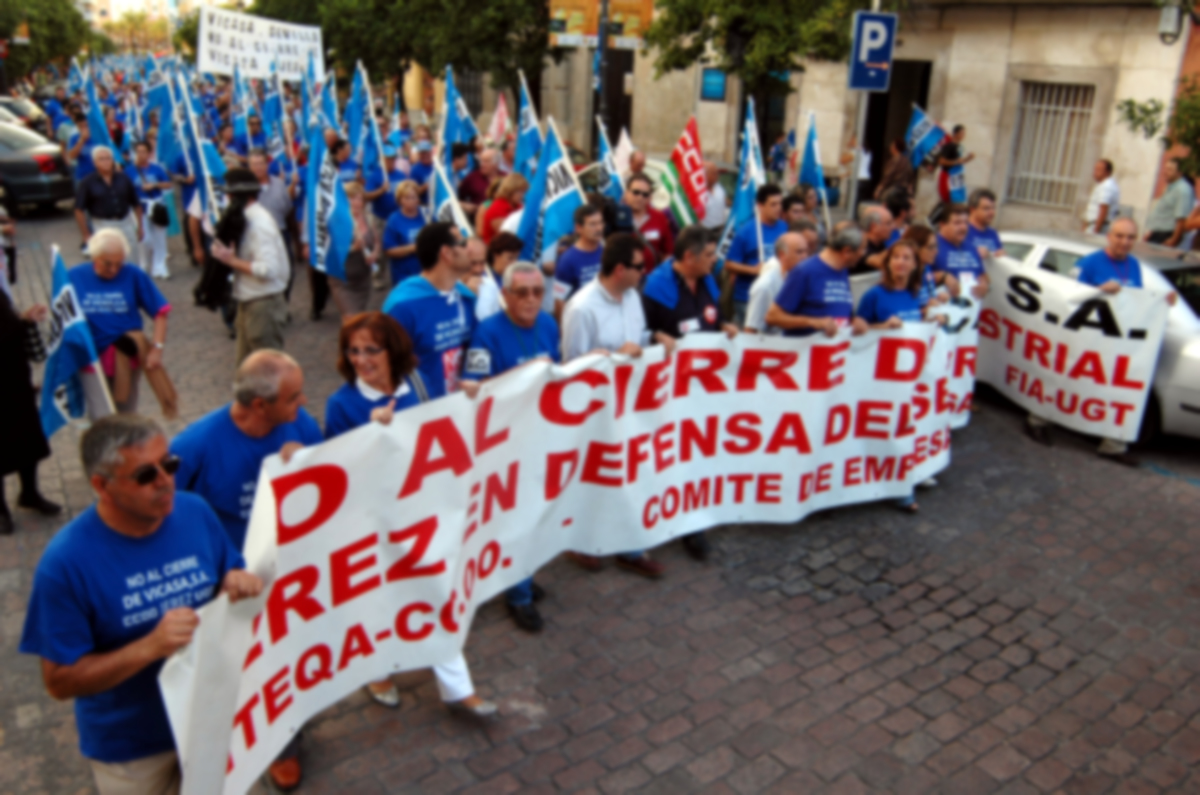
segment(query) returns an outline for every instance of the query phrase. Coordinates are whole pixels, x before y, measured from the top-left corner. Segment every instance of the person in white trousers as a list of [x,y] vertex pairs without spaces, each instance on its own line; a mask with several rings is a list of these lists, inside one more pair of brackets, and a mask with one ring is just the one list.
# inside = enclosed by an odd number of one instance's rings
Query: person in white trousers
[[135,146],[135,161],[126,168],[127,175],[134,184],[140,201],[143,213],[142,235],[139,241],[138,254],[139,267],[154,278],[169,279],[170,275],[167,265],[167,226],[154,223],[154,207],[163,201],[164,190],[170,190],[172,184],[166,171],[159,165],[151,161],[151,148],[147,141],[139,141]]

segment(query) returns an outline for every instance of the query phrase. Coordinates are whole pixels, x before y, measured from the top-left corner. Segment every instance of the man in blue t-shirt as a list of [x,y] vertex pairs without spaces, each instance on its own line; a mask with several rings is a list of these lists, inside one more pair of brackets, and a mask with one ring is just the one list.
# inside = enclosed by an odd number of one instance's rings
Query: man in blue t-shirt
[[789,272],[781,289],[767,311],[766,323],[784,330],[784,335],[798,337],[809,336],[819,331],[829,337],[836,336],[840,329],[850,325],[854,334],[864,333],[868,325],[859,318],[853,318],[853,297],[851,292],[848,271],[862,256],[865,246],[862,229],[849,222],[837,227],[825,248],[818,254],[801,263]]
[[973,291],[975,297],[982,299],[988,291],[990,282],[982,261],[977,250],[966,242],[969,228],[967,208],[960,204],[950,204],[945,207],[938,226],[938,253],[932,268],[935,280],[939,286],[944,284],[952,295],[957,296],[963,276],[971,276],[977,281]]
[[600,270],[603,247],[604,223],[601,207],[590,204],[583,204],[575,210],[573,219],[576,238],[575,243],[558,258],[554,273],[554,294],[557,315],[561,316],[562,306],[574,293],[593,279]]
[[[1109,226],[1106,247],[1078,260],[1078,281],[1098,288],[1103,293],[1114,296],[1124,288],[1143,289],[1141,264],[1131,253],[1138,236],[1137,222],[1127,217],[1117,217]],[[1127,443],[1118,439],[1103,438],[1096,452],[1104,459],[1136,468],[1140,463],[1138,459],[1128,454]],[[1031,413],[1026,416],[1026,434],[1035,441],[1046,446],[1052,445],[1051,422]],[[1174,306],[1178,299],[1177,293],[1171,292],[1165,297],[1169,306]]]
[[[492,315],[480,323],[473,335],[468,349],[463,378],[475,381],[494,377],[536,359],[560,362],[560,339],[558,325],[552,317],[541,310],[545,289],[545,280],[540,268],[530,263],[514,263],[505,270],[503,290],[505,310]],[[542,589],[536,585],[532,577],[510,588],[506,593],[507,608],[517,626],[529,632],[539,632],[543,627],[543,620],[535,604],[543,595]]]
[[410,171],[409,178],[416,182],[419,188],[419,192],[422,197],[426,196],[431,176],[433,172],[433,148],[431,142],[427,140],[421,140],[416,143],[415,147],[417,154],[417,162],[413,164]]
[[992,226],[996,215],[996,194],[988,188],[978,188],[971,193],[968,203],[968,226],[966,243],[977,251],[981,259],[985,260],[989,257],[1006,256],[1001,238]]
[[74,172],[76,184],[95,171],[91,153],[97,143],[91,138],[89,122],[86,115],[79,113],[74,120],[78,131],[68,139],[67,150],[67,158],[75,164]]
[[315,420],[304,410],[303,373],[293,358],[279,351],[263,349],[249,355],[238,368],[234,380],[235,400],[193,423],[171,442],[171,451],[182,460],[176,479],[177,487],[203,498],[216,513],[234,547],[241,550],[244,546],[252,504],[262,463],[265,458],[285,450],[288,457],[298,447],[321,443],[323,436]]
[[192,495],[176,494],[172,474],[179,465],[156,422],[136,415],[112,415],[96,421],[81,437],[82,463],[98,501],[56,534],[37,565],[19,650],[40,657],[42,678],[49,694],[56,699],[73,699],[81,753],[89,760],[99,792],[131,792],[129,781],[137,781],[140,793],[179,791],[180,771],[173,736],[157,681],[163,660],[189,643],[199,622],[196,610],[224,591],[232,601],[260,595],[263,585],[258,577],[245,571],[241,554],[230,543],[209,507]]
[[478,386],[473,382],[461,383],[463,351],[476,326],[474,294],[459,282],[470,274],[471,266],[464,241],[453,223],[436,222],[422,228],[416,239],[416,254],[422,269],[421,274],[409,278],[394,288],[384,302],[383,311],[398,321],[410,337],[418,360],[418,368],[432,399],[457,391],[460,386],[472,396]]
[[788,230],[787,222],[782,219],[782,190],[777,184],[765,184],[756,191],[756,217],[737,230],[729,247],[724,265],[734,276],[733,304],[734,308],[732,322],[739,328],[743,327],[751,286],[759,274],[761,263],[769,258],[777,238]]

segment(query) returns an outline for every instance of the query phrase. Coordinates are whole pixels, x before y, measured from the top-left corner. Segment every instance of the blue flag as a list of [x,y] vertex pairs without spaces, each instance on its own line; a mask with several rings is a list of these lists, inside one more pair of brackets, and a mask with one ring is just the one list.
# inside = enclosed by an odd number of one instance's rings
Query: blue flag
[[[755,199],[758,188],[766,181],[761,158],[761,148],[758,142],[758,132],[753,109],[753,100],[748,100],[748,110],[743,131],[738,182],[732,204],[730,215],[723,230],[718,249],[718,268],[723,265],[734,236],[745,224],[757,220]],[[759,240],[760,261],[764,261],[762,257],[761,230]]]
[[180,137],[181,119],[179,104],[176,100],[170,83],[165,81],[160,85],[151,90],[162,92],[166,97],[166,103],[157,106],[159,121],[155,155],[155,160],[166,167],[170,167],[183,150]]
[[322,86],[319,107],[321,125],[335,129],[341,135],[341,124],[338,109],[336,90],[336,75],[331,69],[325,77],[325,81]]
[[301,87],[301,118],[300,122],[303,134],[307,135],[308,127],[314,123],[312,117],[312,108],[313,93],[315,85],[315,70],[313,53],[310,49],[308,56],[308,66],[302,76]]
[[354,225],[348,201],[339,173],[338,166],[325,144],[324,131],[320,125],[312,125],[309,131],[309,160],[305,176],[306,215],[309,249],[309,263],[318,270],[339,279],[345,279],[345,261],[352,245]]
[[73,418],[83,417],[86,408],[83,390],[79,377],[79,370],[95,362],[98,356],[86,318],[68,276],[67,271],[58,248],[53,246],[52,297],[50,303],[50,334],[46,344],[48,356],[44,370],[40,414],[44,434],[48,438]]
[[514,161],[515,171],[531,181],[539,160],[542,146],[542,138],[536,113],[530,99],[527,86],[522,72],[518,116],[518,128]]
[[465,101],[457,90],[454,80],[452,67],[447,64],[445,82],[445,95],[440,143],[442,148],[442,162],[448,176],[455,177],[452,171],[452,148],[454,143],[467,143],[478,136],[478,130],[471,116]]
[[962,164],[946,167],[945,170],[947,174],[950,197],[950,202],[958,204],[966,204],[968,200],[968,194],[965,183],[965,175],[964,168]]
[[104,117],[103,108],[97,97],[94,81],[89,81],[86,85],[86,91],[88,103],[87,114],[88,127],[91,141],[96,145],[104,145],[113,152],[116,168],[123,168],[124,163],[108,132],[108,127]]
[[584,203],[584,196],[576,178],[574,169],[554,123],[550,118],[547,134],[536,173],[530,183],[518,232],[523,244],[521,259],[538,263],[543,250],[574,230],[574,211]]
[[353,78],[350,98],[345,108],[345,118],[348,142],[351,150],[351,160],[360,166],[363,166],[362,155],[364,123],[370,110],[367,106],[367,98],[364,83],[364,71],[359,61]]
[[799,182],[813,186],[817,191],[822,203],[827,202],[827,188],[823,169],[821,165],[815,117],[815,113],[810,113],[809,122],[809,128],[799,175]]
[[69,70],[68,81],[68,92],[73,95],[84,90],[85,84],[85,79],[82,71],[76,58],[72,57]]
[[431,177],[432,183],[430,192],[430,218],[436,222],[449,222],[455,224],[464,240],[474,234],[472,227],[460,205],[455,193],[440,163],[434,160],[434,172]]
[[249,153],[253,145],[248,127],[249,116],[254,112],[254,100],[251,91],[235,62],[233,81],[233,95],[231,113],[233,129],[233,145],[240,152]]
[[200,202],[202,210],[215,227],[225,200],[222,185],[226,167],[213,142],[201,135],[196,118],[195,107],[197,103],[182,75],[176,75],[176,86],[183,111],[180,115],[180,140],[187,162],[189,173],[196,178],[196,189],[195,200]]
[[284,108],[276,70],[276,64],[273,58],[270,65],[270,76],[268,81],[263,103],[263,127],[267,143],[268,154],[273,159],[281,157],[291,160],[291,152],[288,150],[284,126]]
[[619,202],[623,196],[624,188],[606,132],[598,115],[596,119],[599,136],[599,164],[598,173],[599,177],[598,188],[599,192]]
[[912,114],[906,135],[906,145],[910,160],[914,167],[918,167],[941,142],[945,138],[945,134],[941,127],[919,107],[914,104]]

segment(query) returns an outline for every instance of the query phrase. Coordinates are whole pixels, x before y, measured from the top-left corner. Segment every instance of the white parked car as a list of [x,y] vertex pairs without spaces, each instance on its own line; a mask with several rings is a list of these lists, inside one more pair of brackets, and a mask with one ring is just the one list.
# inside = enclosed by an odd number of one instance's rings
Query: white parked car
[[[1164,338],[1152,389],[1152,399],[1144,416],[1139,440],[1146,441],[1161,432],[1200,438],[1200,317],[1200,256],[1146,243],[1137,243],[1132,253],[1143,266],[1143,283],[1178,292],[1180,299],[1169,310]],[[1104,237],[1077,233],[1001,231],[1001,236],[1008,259],[1019,265],[1053,271],[1069,278],[1077,278],[1077,260],[1105,246]]]

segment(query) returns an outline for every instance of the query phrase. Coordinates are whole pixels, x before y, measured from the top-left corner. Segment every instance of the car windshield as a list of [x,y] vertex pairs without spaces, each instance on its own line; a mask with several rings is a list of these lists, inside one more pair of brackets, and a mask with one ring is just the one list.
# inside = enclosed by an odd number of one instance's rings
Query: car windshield
[[16,112],[27,116],[33,115],[37,115],[37,106],[28,99],[20,98],[12,98],[8,102]]
[[11,124],[0,124],[0,147],[10,151],[16,151],[33,148],[47,143],[46,139],[39,135],[22,127]]
[[1200,315],[1200,267],[1193,267],[1159,271],[1163,275],[1197,315]]

